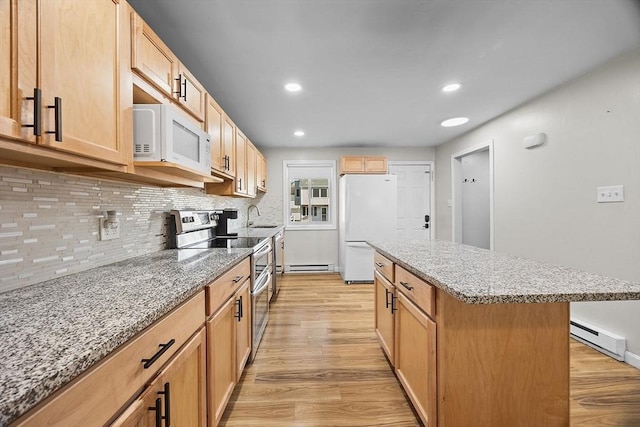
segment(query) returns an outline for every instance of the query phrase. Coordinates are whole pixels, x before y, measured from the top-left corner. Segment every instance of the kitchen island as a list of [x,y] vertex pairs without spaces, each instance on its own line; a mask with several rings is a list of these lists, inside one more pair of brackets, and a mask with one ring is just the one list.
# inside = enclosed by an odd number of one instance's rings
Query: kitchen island
[[482,425],[501,426],[522,425],[569,426],[569,301],[640,300],[640,284],[597,275],[446,241],[405,241],[401,242],[369,242],[376,250],[376,329],[383,348],[420,417],[426,425],[451,426]]

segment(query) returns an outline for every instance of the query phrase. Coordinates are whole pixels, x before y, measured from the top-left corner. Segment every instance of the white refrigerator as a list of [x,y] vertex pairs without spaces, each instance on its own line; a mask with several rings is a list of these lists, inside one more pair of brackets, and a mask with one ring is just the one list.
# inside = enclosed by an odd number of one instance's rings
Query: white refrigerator
[[346,174],[339,178],[339,246],[340,269],[343,279],[346,283],[359,282],[372,282],[374,278],[373,256],[375,251],[365,241],[370,240],[395,240],[397,224],[397,180],[395,175],[372,175]]

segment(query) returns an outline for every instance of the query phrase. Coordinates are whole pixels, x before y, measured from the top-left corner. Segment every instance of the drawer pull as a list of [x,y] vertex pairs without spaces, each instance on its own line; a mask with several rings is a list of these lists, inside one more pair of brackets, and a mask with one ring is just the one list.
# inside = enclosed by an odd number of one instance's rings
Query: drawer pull
[[164,395],[164,409],[165,415],[161,417],[161,418],[165,420],[165,427],[170,427],[170,382],[169,384],[168,382],[164,384],[164,390],[156,394],[163,395]]
[[384,266],[384,264],[379,262],[376,262],[375,265],[380,268],[383,268]]
[[243,275],[238,275],[240,276],[236,276],[233,280],[234,283],[237,283],[241,281],[244,277]]
[[410,291],[411,291],[415,288],[412,286],[408,286],[410,285],[406,282],[404,282],[400,281],[400,284],[405,288]]
[[26,97],[25,100],[32,100],[34,103],[34,107],[33,124],[29,125],[27,124],[21,126],[25,127],[29,127],[33,129],[34,136],[42,136],[42,122],[41,118],[42,98],[42,91],[38,88],[34,88],[34,92],[33,97]]
[[243,302],[242,297],[241,295],[237,301],[236,299],[236,303],[238,306],[238,310],[235,316],[239,323],[243,317]]
[[148,410],[156,411],[155,412],[155,427],[162,427],[161,403],[161,399],[157,398],[155,401],[155,406],[149,407],[148,406]]
[[149,359],[142,359],[144,369],[147,369],[158,359],[175,343],[175,339],[171,339],[168,343],[159,345],[160,349]]
[[54,131],[46,131],[45,134],[55,134],[55,141],[60,142],[62,141],[62,107],[61,105],[62,101],[60,97],[54,97],[54,105],[48,105],[47,108],[54,109]]

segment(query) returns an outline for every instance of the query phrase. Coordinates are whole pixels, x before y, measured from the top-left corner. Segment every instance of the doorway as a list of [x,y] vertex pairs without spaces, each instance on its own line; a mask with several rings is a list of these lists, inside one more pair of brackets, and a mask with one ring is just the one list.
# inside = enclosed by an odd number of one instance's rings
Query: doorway
[[455,242],[466,244],[482,248],[494,250],[493,211],[493,142],[481,145],[453,154],[452,160],[453,227],[452,234]]
[[434,221],[431,208],[434,194],[433,187],[434,183],[433,161],[388,161],[388,173],[397,176],[397,232],[396,236],[398,240],[429,240],[434,237]]

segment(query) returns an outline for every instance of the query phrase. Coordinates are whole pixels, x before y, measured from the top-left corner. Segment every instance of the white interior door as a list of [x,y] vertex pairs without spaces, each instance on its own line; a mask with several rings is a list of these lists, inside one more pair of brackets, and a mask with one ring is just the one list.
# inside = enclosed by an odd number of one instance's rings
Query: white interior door
[[[389,162],[388,172],[397,176],[397,239],[402,240],[430,239],[433,226],[433,218],[431,214],[431,203],[432,185],[431,162]],[[428,215],[429,221],[425,221]]]

